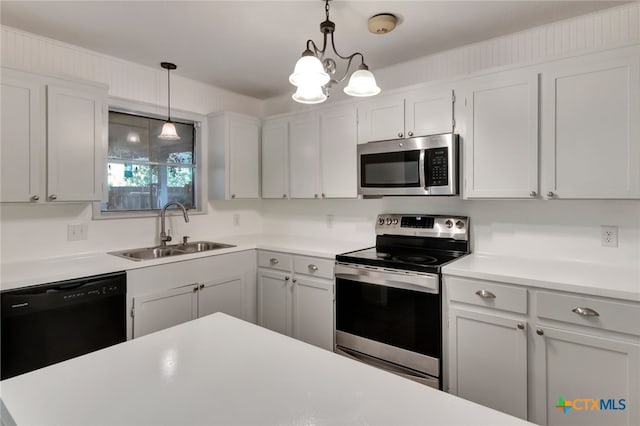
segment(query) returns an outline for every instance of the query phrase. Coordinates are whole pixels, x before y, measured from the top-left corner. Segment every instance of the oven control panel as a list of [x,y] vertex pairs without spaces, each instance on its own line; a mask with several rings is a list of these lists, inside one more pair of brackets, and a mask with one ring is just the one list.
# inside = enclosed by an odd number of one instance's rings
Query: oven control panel
[[432,215],[402,214],[382,214],[378,216],[376,223],[376,235],[402,235],[428,237],[449,238],[460,240],[468,240],[469,218],[460,216]]

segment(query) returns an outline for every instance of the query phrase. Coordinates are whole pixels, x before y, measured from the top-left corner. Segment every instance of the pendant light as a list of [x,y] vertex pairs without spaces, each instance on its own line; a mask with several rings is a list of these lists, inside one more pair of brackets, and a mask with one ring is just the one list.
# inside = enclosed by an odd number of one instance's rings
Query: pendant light
[[170,115],[170,71],[178,68],[175,64],[167,62],[162,62],[161,67],[167,70],[168,82],[168,117],[162,128],[161,134],[157,137],[160,139],[167,140],[178,140],[181,138],[177,133],[175,125],[171,120]]
[[[313,40],[308,40],[306,50],[302,53],[302,57],[296,63],[294,71],[289,78],[290,83],[298,88],[292,98],[297,102],[311,104],[324,102],[328,96],[330,87],[345,80],[349,73],[352,62],[356,56],[360,57],[360,64],[349,80],[348,86],[343,89],[347,95],[361,97],[374,96],[382,90],[377,86],[375,78],[366,65],[362,53],[356,52],[347,56],[342,56],[337,52],[334,39],[335,23],[329,20],[329,0],[325,0],[325,8],[326,20],[320,24],[320,29],[323,36],[323,44],[322,49],[318,48]],[[340,59],[347,61],[346,69],[343,75],[339,77],[334,77],[336,70],[336,61],[331,58],[325,58],[325,53],[327,49],[329,38],[331,47],[335,56]]]

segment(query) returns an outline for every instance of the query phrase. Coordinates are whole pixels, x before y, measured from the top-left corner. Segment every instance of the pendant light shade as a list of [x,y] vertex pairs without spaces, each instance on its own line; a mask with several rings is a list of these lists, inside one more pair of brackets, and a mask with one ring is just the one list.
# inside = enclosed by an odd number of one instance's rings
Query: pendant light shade
[[289,78],[290,83],[296,87],[313,85],[314,86],[322,86],[329,82],[330,78],[328,74],[326,73],[320,60],[308,49],[297,62],[295,66],[294,71]]
[[180,136],[177,134],[177,130],[174,123],[170,121],[168,121],[163,124],[161,134],[157,137],[164,140],[180,140]]
[[161,65],[162,68],[167,69],[168,87],[168,117],[162,128],[161,134],[157,137],[160,139],[167,140],[179,140],[180,138],[177,132],[175,125],[171,120],[170,115],[170,71],[178,68],[175,64],[167,62],[162,62]]
[[300,103],[311,104],[315,104],[324,102],[327,98],[327,97],[323,90],[322,85],[306,84],[308,85],[300,85],[292,96],[293,100]]
[[365,97],[377,95],[382,90],[377,85],[374,75],[365,67],[361,67],[351,75],[348,85],[343,90],[348,95],[358,97]]

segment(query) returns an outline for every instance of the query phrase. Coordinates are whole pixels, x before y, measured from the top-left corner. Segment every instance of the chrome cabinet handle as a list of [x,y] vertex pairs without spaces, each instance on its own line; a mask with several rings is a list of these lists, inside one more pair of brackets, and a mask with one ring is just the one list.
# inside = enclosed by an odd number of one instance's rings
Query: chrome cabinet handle
[[318,194],[314,194],[314,198],[318,198]]
[[317,266],[313,264],[309,264],[308,267],[309,270],[314,271],[314,272],[318,270],[318,267]]
[[270,261],[270,263],[274,265],[279,263],[279,260],[275,258],[271,258]]
[[293,278],[295,279],[292,279],[292,282],[295,283],[297,282],[297,279]]
[[475,294],[483,298],[488,299],[494,299],[497,297],[492,292],[485,290],[479,290],[475,292]]
[[236,194],[232,194],[231,197],[232,198],[236,198]]
[[582,307],[576,307],[571,311],[579,315],[587,317],[598,317],[599,313],[596,311],[590,308]]
[[31,198],[32,201],[38,201],[40,199],[38,195],[33,195]]
[[409,131],[408,133],[408,137],[409,135],[410,137],[414,135],[415,134],[411,131]]
[[324,198],[325,198],[325,193],[321,193],[321,197]]
[[200,284],[199,287],[200,290],[204,289],[205,285],[204,284]]
[[548,198],[549,197],[553,197],[555,196],[554,192],[550,191],[547,193]]
[[529,195],[532,197],[535,197],[537,194],[537,192],[535,191],[531,191]]
[[537,334],[541,336],[544,335],[544,331],[541,329],[537,329],[536,331],[536,335]]
[[523,323],[518,323],[517,326],[518,329],[523,330],[524,330],[525,327]]
[[288,195],[284,194],[283,193],[282,198],[286,198],[287,196]]
[[193,291],[194,293],[198,291],[198,285],[197,285],[193,287]]
[[49,196],[49,199],[52,200],[56,200],[57,198],[58,197],[54,194],[53,194]]
[[285,276],[285,281],[289,281],[290,277],[289,276]]
[[399,132],[398,135],[398,137],[403,137],[403,133],[401,132]]

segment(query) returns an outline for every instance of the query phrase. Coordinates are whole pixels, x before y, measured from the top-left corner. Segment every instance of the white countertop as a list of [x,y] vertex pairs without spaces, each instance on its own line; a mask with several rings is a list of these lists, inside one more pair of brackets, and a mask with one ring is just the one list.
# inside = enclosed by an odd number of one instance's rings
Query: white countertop
[[199,240],[213,241],[235,245],[235,247],[205,252],[167,257],[152,260],[136,261],[122,258],[105,253],[92,253],[70,256],[41,259],[9,263],[5,263],[0,266],[0,290],[6,290],[112,272],[129,270],[180,261],[253,249],[261,249],[288,252],[309,256],[332,258],[337,254],[367,247],[366,242],[358,241],[354,242],[329,240],[315,238],[262,234],[240,236],[203,238]]
[[443,274],[503,282],[542,288],[636,301],[640,301],[640,265],[631,265],[624,267],[575,261],[510,257],[484,254],[471,254],[443,267]]
[[[343,357],[223,314],[217,313],[39,370],[2,381],[0,390],[2,400],[16,424],[21,425],[211,425],[216,424],[277,425],[323,424],[394,425],[525,425],[530,423]],[[13,424],[5,415],[4,421]]]

